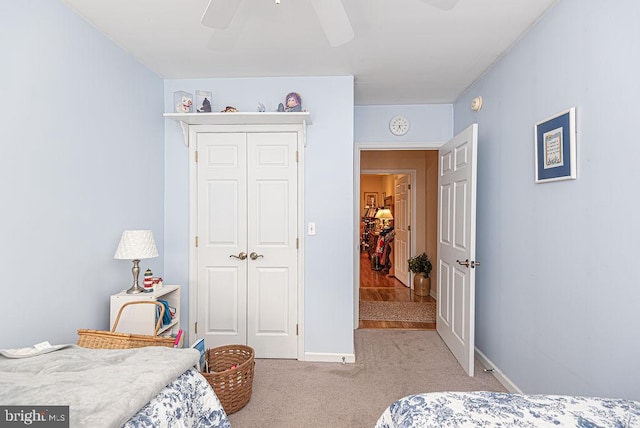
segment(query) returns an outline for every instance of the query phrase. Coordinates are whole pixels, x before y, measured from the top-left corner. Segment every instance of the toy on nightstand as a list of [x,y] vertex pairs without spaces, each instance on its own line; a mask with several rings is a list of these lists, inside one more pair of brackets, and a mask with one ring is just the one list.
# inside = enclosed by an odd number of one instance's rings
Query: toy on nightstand
[[153,275],[151,270],[147,269],[144,274],[144,278],[143,287],[146,292],[150,292],[153,291]]

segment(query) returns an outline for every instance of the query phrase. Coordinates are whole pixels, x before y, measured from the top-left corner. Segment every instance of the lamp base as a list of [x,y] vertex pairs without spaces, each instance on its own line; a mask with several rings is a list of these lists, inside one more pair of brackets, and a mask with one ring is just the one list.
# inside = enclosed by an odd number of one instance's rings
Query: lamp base
[[135,284],[125,292],[128,294],[134,294],[143,293],[146,291],[138,285],[136,284]]
[[139,264],[140,260],[136,258],[133,262],[132,272],[134,281],[132,287],[127,290],[126,293],[129,294],[136,294],[144,292],[143,288],[139,286],[138,280],[140,268],[139,269]]

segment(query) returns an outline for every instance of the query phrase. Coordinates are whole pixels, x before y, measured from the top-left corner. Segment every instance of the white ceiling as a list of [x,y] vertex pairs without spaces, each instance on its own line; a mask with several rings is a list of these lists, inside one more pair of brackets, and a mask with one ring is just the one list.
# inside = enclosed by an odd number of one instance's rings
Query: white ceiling
[[342,0],[356,36],[349,43],[336,47],[330,46],[309,0],[282,0],[279,6],[272,0],[229,0],[241,2],[233,21],[226,30],[217,30],[201,25],[200,20],[209,0],[62,0],[139,61],[163,78],[262,77],[283,76],[324,76],[353,75],[355,79],[355,105],[370,105],[451,103],[531,27],[557,0],[459,0],[453,10],[442,10],[422,0]]

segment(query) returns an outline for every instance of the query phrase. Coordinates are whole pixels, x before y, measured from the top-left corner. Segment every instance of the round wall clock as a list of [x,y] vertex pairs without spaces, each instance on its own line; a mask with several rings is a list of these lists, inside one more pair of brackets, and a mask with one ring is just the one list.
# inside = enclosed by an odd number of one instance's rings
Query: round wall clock
[[403,135],[407,133],[409,129],[409,122],[407,118],[401,115],[397,115],[392,118],[389,123],[389,128],[392,134],[399,136]]

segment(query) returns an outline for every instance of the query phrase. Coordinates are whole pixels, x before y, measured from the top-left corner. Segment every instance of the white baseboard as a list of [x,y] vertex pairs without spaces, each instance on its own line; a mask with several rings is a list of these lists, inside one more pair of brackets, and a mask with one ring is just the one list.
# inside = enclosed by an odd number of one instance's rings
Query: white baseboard
[[323,353],[305,353],[305,361],[310,362],[327,362],[350,363],[355,363],[355,354],[345,354]]
[[495,364],[488,359],[489,358],[476,348],[475,347],[475,352],[476,356],[480,362],[485,368],[493,371],[491,372],[494,376],[509,392],[513,393],[522,394],[522,390],[515,385]]

